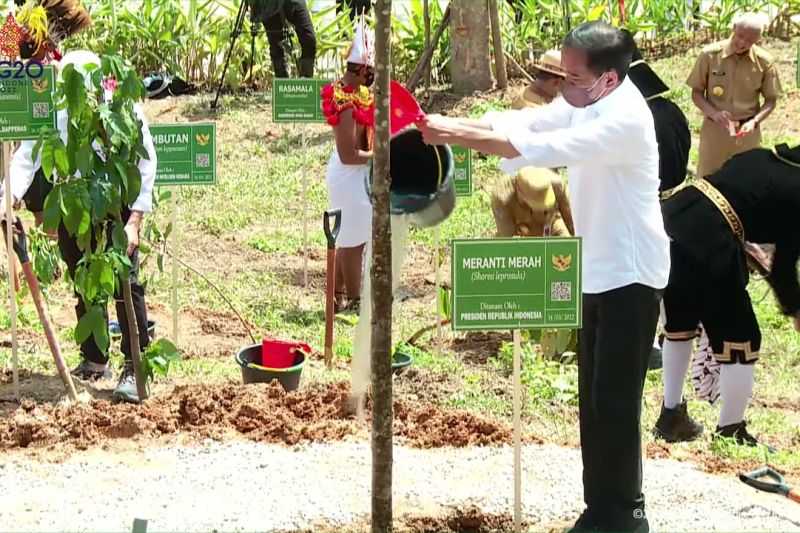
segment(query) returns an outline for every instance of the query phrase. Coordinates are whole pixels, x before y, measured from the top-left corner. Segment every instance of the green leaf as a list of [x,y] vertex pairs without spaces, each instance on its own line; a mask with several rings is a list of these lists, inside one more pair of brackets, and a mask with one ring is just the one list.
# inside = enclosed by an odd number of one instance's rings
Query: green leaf
[[120,250],[126,250],[128,245],[128,241],[127,236],[124,229],[124,225],[120,222],[114,222],[112,233],[112,242],[115,249]]
[[46,197],[44,204],[44,229],[49,232],[57,231],[62,219],[61,204],[61,186],[57,184]]
[[128,164],[126,176],[127,178],[127,204],[130,205],[134,203],[140,194],[141,188],[141,174],[137,166],[132,164]]
[[54,148],[52,142],[45,141],[42,146],[41,155],[41,168],[46,178],[51,179],[52,177],[55,164]]
[[54,153],[54,158],[55,166],[58,172],[59,176],[66,177],[70,175],[70,166],[66,148],[63,144],[55,148]]
[[75,70],[74,66],[70,64],[65,67],[62,74],[63,84],[63,90],[66,98],[69,116],[72,116],[78,113],[81,108],[85,105],[86,97],[86,92],[83,75]]
[[79,147],[75,155],[76,166],[81,175],[85,177],[91,175],[93,158],[94,153],[89,142],[84,142]]
[[[108,334],[108,326],[103,307],[99,305],[92,305],[79,321],[75,329],[75,338],[76,342],[81,343],[88,339],[91,334],[95,334],[96,343],[98,340],[98,329],[105,330],[105,335],[107,340]],[[106,341],[104,349],[98,341],[98,346],[104,351],[108,348],[108,341]]]

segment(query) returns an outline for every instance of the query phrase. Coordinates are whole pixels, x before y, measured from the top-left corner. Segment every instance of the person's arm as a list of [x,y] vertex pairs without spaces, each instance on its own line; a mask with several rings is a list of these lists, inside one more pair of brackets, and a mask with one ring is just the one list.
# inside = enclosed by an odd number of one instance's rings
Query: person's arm
[[556,198],[558,209],[567,229],[571,235],[575,235],[574,222],[571,209],[571,205],[565,185],[560,178],[553,180],[552,185]]
[[36,141],[22,141],[20,145],[14,153],[9,167],[10,193],[4,190],[4,185],[5,181],[0,175],[0,219],[4,219],[6,211],[5,202],[6,194],[10,194],[13,209],[18,209],[23,198],[27,192],[34,180],[35,174],[40,165],[39,159],[33,161],[32,153]]
[[517,229],[511,211],[511,205],[515,198],[514,177],[505,177],[499,179],[491,196],[491,205],[497,229],[496,237],[512,237],[516,235]]
[[744,133],[749,133],[764,122],[776,108],[777,101],[780,96],[782,91],[780,81],[776,67],[772,64],[766,69],[762,83],[761,92],[765,100],[763,105],[753,119],[742,125],[741,131]]
[[727,111],[717,109],[708,99],[706,95],[708,91],[708,81],[710,66],[710,58],[708,52],[702,52],[698,58],[688,78],[686,83],[692,90],[692,100],[694,104],[704,115],[727,130],[729,130],[733,123],[731,114]]
[[367,164],[372,157],[372,152],[359,149],[358,126],[353,117],[351,109],[345,109],[339,116],[339,122],[334,128],[334,132],[337,152],[342,163],[348,165],[360,165]]
[[157,157],[154,145],[147,121],[141,109],[137,106],[135,110],[138,118],[142,121],[142,128],[143,144],[148,155],[148,159],[142,158],[139,162],[138,167],[141,177],[140,193],[135,201],[130,207],[131,213],[125,227],[126,234],[128,238],[128,255],[132,255],[139,245],[139,237],[144,215],[152,210],[152,199],[157,167]]
[[800,256],[800,243],[796,240],[789,244],[781,242],[777,243],[770,273],[767,280],[773,289],[784,315],[795,317],[796,322],[800,314],[800,283],[798,282],[797,263]]

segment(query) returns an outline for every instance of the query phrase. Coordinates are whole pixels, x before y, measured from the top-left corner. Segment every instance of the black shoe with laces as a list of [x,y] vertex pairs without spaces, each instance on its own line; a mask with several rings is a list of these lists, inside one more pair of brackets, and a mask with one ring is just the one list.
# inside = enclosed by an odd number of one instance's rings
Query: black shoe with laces
[[[754,447],[761,445],[756,438],[747,431],[746,426],[746,421],[741,422],[724,426],[717,426],[714,437],[716,438],[720,437],[733,439],[738,445],[742,445]],[[768,445],[764,445],[770,453],[775,453],[776,449],[773,447]]]
[[79,379],[86,381],[95,381],[103,379],[111,379],[113,374],[108,364],[101,364],[82,359],[80,363],[75,368],[70,371],[71,375]]
[[685,401],[671,410],[662,405],[662,409],[653,431],[654,436],[671,443],[678,442],[686,442],[694,440],[700,436],[703,432],[703,427],[692,419],[688,414],[687,404]]

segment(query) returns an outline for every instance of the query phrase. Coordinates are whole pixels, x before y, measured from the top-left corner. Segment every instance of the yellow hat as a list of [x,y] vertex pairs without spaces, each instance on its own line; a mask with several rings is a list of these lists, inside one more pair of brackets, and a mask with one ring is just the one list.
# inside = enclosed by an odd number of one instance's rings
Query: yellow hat
[[555,193],[552,186],[552,180],[558,179],[558,175],[551,170],[545,168],[525,167],[519,171],[515,181],[515,186],[518,200],[533,210],[548,210],[553,208],[556,202]]

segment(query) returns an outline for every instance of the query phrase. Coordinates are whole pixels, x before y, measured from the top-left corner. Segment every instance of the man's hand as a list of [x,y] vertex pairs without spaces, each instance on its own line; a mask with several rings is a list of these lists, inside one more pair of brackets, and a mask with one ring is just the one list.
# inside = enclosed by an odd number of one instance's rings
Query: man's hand
[[756,129],[757,125],[757,120],[753,119],[744,123],[737,132],[737,136],[743,136],[747,135],[751,133]]
[[797,332],[800,332],[800,312],[799,312],[795,314],[794,319],[794,327]]
[[733,123],[732,115],[727,111],[721,110],[717,110],[708,117],[713,121],[721,126],[728,131],[731,131]]
[[459,130],[459,125],[456,120],[440,115],[435,114],[428,115],[416,125],[422,133],[425,143],[432,145],[439,145],[446,144],[453,140],[458,134]]
[[143,215],[141,211],[133,211],[130,216],[129,219],[124,228],[128,241],[127,254],[130,258],[133,254],[139,246],[139,239],[140,231]]

